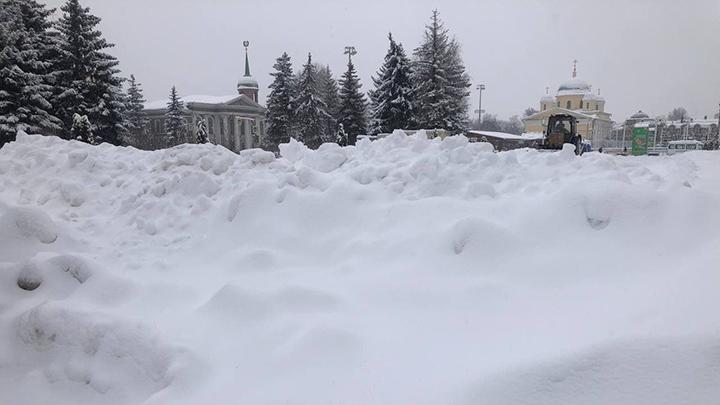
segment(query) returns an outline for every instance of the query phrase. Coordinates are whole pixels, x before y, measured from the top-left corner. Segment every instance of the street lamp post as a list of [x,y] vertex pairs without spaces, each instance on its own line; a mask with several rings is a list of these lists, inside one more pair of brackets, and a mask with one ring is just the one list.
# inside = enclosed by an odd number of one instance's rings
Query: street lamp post
[[479,90],[479,107],[477,111],[478,113],[478,127],[482,122],[482,112],[483,114],[482,105],[482,91],[486,89],[486,87],[484,84],[480,84],[476,86],[476,89]]
[[357,52],[354,46],[346,46],[345,49],[344,54],[347,54],[349,58],[349,64],[352,63],[351,60],[352,56],[356,55],[357,53]]

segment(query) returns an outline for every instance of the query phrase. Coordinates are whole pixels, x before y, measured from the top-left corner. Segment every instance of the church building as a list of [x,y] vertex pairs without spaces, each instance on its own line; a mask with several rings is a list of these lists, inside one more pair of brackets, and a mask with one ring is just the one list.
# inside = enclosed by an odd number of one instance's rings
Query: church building
[[526,133],[545,133],[549,116],[556,114],[565,114],[574,116],[578,120],[577,131],[585,139],[590,141],[596,149],[604,146],[605,141],[610,138],[613,127],[611,115],[605,111],[605,100],[600,94],[599,89],[595,95],[590,85],[577,77],[577,61],[573,61],[573,67],[572,78],[560,85],[554,97],[548,93],[550,88],[546,88],[546,93],[540,100],[540,111],[523,119]]
[[[248,50],[249,42],[245,41],[245,70],[244,74],[237,83],[237,93],[225,96],[210,96],[196,95],[182,96],[181,99],[184,103],[184,116],[186,127],[181,143],[196,143],[196,128],[200,120],[205,120],[209,142],[223,146],[236,153],[241,150],[259,147],[265,135],[265,116],[266,108],[258,103],[259,84],[250,73]],[[145,103],[145,111],[149,121],[143,144],[137,146],[144,149],[157,149],[172,146],[167,144],[164,123],[168,99]]]

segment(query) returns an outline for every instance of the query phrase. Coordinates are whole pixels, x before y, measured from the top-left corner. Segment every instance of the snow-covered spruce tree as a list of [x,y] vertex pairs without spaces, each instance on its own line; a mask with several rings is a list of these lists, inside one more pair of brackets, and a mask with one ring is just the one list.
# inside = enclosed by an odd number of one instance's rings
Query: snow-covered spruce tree
[[33,0],[0,0],[0,148],[4,143],[14,140],[18,129],[33,133],[52,132],[60,129],[61,121],[53,115],[53,109],[50,101],[52,94],[50,65],[47,61],[52,47],[49,16],[53,11]]
[[327,107],[327,112],[334,117],[337,117],[340,106],[339,89],[337,81],[335,79],[329,66],[325,65],[326,66],[320,66],[317,71],[317,78],[319,93]]
[[80,115],[76,113],[73,117],[73,123],[71,129],[71,134],[72,138],[81,141],[91,144],[96,144],[96,140],[93,135],[90,122],[86,115]]
[[324,101],[319,97],[316,79],[316,73],[313,66],[311,54],[308,54],[308,60],[307,64],[303,66],[303,71],[300,75],[298,83],[298,93],[292,102],[294,113],[295,128],[293,132],[297,137],[301,141],[308,147],[313,149],[319,147],[323,142],[322,134],[327,133],[326,122],[332,117],[328,113]]
[[166,147],[174,146],[181,143],[185,126],[185,122],[183,115],[184,103],[179,97],[175,86],[173,86],[169,97],[165,114],[165,119],[164,123],[166,136]]
[[125,113],[126,102],[122,87],[123,80],[119,75],[118,60],[104,51],[114,46],[106,41],[97,27],[101,19],[89,13],[90,9],[81,6],[77,0],[68,0],[61,8],[63,15],[56,24],[59,33],[57,47],[57,55],[54,61],[55,77],[55,96],[53,102],[56,108],[56,114],[64,123],[65,130],[70,131],[74,114],[87,115],[92,124],[95,136],[106,142],[120,144],[127,129]]
[[320,66],[317,72],[318,87],[320,98],[325,102],[328,114],[333,117],[326,122],[327,135],[323,139],[328,142],[334,142],[335,138],[340,105],[339,90],[337,82],[333,76],[329,66],[325,65],[326,66]]
[[208,142],[207,129],[207,125],[205,119],[202,119],[202,118],[197,121],[196,126],[196,142],[199,144],[204,144]]
[[137,82],[133,74],[130,77],[127,95],[126,115],[128,123],[128,130],[129,144],[142,148],[148,148],[149,146],[147,130],[148,120],[147,116],[144,110],[145,99],[142,92],[141,83]]
[[364,94],[360,91],[361,85],[353,64],[351,60],[348,63],[348,69],[342,76],[340,80],[340,99],[339,122],[343,124],[345,130],[348,136],[348,144],[354,145],[358,135],[367,133],[367,121],[366,116],[367,102]]
[[416,120],[419,127],[430,129],[446,129],[453,133],[463,132],[467,127],[468,123],[467,111],[470,81],[462,61],[460,47],[455,40],[449,38],[448,31],[439,19],[437,9],[432,16],[430,25],[426,26],[423,43],[414,52],[413,77],[416,112]]
[[347,134],[344,129],[344,127],[342,123],[338,124],[338,129],[335,142],[341,146],[347,146],[348,144],[348,138]]
[[275,78],[269,87],[271,90],[267,100],[266,122],[267,122],[266,134],[263,147],[273,151],[277,150],[279,144],[289,142],[291,136],[293,120],[293,110],[291,104],[293,97],[293,76],[291,60],[287,53],[283,53],[276,61],[274,66],[275,72],[270,74]]
[[380,133],[390,133],[395,129],[411,129],[413,125],[414,110],[411,62],[407,57],[401,44],[394,41],[392,34],[388,34],[390,45],[383,64],[377,72],[377,77],[373,77],[375,89],[370,92],[371,108],[371,132],[375,134]]

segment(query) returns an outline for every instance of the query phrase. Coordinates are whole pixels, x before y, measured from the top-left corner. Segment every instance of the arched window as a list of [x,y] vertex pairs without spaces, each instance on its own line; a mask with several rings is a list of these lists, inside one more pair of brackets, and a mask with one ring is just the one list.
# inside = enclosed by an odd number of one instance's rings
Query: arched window
[[599,110],[599,104],[596,103],[595,108],[597,110]]
[[571,102],[569,99],[566,104],[566,108],[569,109],[571,109]]
[[546,110],[547,108],[547,104],[543,104],[543,110]]

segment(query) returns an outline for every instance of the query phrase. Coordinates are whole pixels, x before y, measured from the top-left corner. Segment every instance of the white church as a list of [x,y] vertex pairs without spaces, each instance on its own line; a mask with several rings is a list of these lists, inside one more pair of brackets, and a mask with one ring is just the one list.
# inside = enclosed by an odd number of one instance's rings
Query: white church
[[[245,41],[245,70],[244,74],[237,83],[237,93],[225,96],[190,95],[180,97],[184,104],[184,115],[186,123],[185,139],[181,143],[195,143],[196,124],[203,118],[206,122],[209,141],[215,144],[221,145],[235,152],[245,149],[258,147],[265,134],[265,116],[266,108],[258,103],[259,84],[250,73],[248,50],[249,43]],[[146,102],[145,111],[149,121],[146,134],[147,145],[137,145],[146,149],[156,149],[171,146],[166,144],[164,122],[168,99]]]

